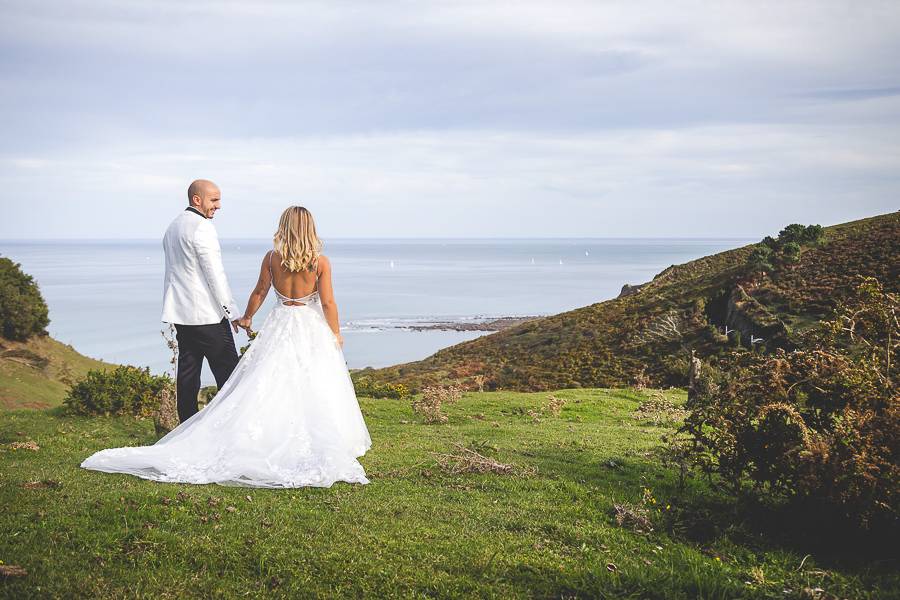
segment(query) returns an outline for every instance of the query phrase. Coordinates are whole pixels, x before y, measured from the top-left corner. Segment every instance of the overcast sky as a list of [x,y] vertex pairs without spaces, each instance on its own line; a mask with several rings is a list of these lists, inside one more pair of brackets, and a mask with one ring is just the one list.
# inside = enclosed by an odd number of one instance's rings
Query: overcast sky
[[269,237],[283,208],[296,203],[313,210],[322,237],[640,236],[762,237],[791,222],[831,224],[900,209],[900,2],[680,1],[352,2],[0,1],[0,238],[157,238],[186,203],[186,187],[193,178],[211,178],[222,187],[223,208],[214,219],[221,237]]

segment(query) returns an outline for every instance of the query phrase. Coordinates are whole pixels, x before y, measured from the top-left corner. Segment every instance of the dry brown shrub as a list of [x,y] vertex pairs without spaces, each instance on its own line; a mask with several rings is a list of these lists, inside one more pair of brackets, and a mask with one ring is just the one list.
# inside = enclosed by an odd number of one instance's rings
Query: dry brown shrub
[[633,387],[638,390],[642,390],[650,386],[651,382],[650,377],[646,373],[645,368],[642,368],[637,374],[634,379]]
[[676,405],[660,391],[654,391],[638,406],[633,415],[635,419],[643,421],[650,421],[655,425],[659,425],[683,420],[687,414],[686,410]]
[[459,386],[453,385],[449,386],[430,386],[423,388],[421,393],[418,397],[413,399],[412,404],[413,411],[422,416],[426,423],[444,423],[448,420],[447,416],[442,413],[442,407],[447,404],[451,404],[456,402],[462,398],[462,390]]
[[653,507],[657,502],[650,488],[644,488],[640,504],[636,505],[628,502],[614,503],[611,511],[615,519],[618,526],[627,528],[640,533],[648,533],[653,531],[653,527],[651,518]]
[[41,480],[39,481],[30,481],[22,484],[22,488],[27,489],[56,489],[61,487],[62,483],[56,480]]
[[640,533],[648,533],[653,531],[649,510],[645,506],[632,504],[627,502],[613,504],[612,511],[618,526],[627,528]]
[[22,442],[14,442],[9,445],[10,449],[14,450],[23,449],[35,451],[39,450],[41,448],[33,441],[26,441]]
[[439,467],[446,472],[454,475],[464,473],[492,473],[506,475],[519,475],[524,476],[533,475],[537,470],[533,467],[519,467],[497,461],[459,443],[454,443],[455,453],[431,453],[436,457]]
[[561,412],[563,406],[566,404],[567,400],[562,398],[557,397],[551,394],[548,398],[548,403],[544,406],[543,411],[548,412],[554,416],[559,416]]

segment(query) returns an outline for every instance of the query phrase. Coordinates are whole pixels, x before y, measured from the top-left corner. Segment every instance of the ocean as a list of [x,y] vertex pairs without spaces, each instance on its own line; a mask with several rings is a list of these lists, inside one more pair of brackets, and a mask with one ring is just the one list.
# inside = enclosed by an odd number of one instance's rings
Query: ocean
[[[345,341],[344,352],[349,368],[378,367],[422,359],[445,347],[486,334],[472,331],[411,331],[409,326],[446,321],[466,321],[508,316],[550,315],[616,297],[624,283],[641,284],[666,267],[756,241],[741,239],[343,239],[325,240],[324,253],[332,259],[334,291]],[[21,264],[24,271],[35,278],[50,309],[50,335],[82,353],[108,362],[147,366],[155,373],[171,372],[170,353],[160,332],[167,328],[160,320],[164,258],[160,240],[0,240],[0,254]],[[262,258],[272,243],[266,240],[221,240],[224,265],[239,308],[243,309],[259,274]],[[272,291],[253,321],[257,328],[273,305]],[[214,382],[206,365],[203,374],[204,385]],[[243,331],[237,335],[238,347],[247,342]]]

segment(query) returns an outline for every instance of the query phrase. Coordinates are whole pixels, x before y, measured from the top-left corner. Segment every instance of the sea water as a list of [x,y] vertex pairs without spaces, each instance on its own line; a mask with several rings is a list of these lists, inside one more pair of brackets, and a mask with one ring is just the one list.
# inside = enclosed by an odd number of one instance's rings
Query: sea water
[[[469,331],[411,331],[409,326],[448,321],[466,321],[505,316],[550,315],[616,297],[624,283],[641,284],[666,267],[749,243],[743,239],[564,239],[327,239],[324,252],[332,261],[334,291],[345,341],[344,352],[349,368],[378,367],[422,359],[443,348],[487,333]],[[110,362],[147,366],[155,373],[172,372],[171,355],[160,332],[168,328],[160,321],[164,264],[162,245],[159,240],[0,240],[0,254],[17,262],[37,281],[50,310],[49,334],[84,354]],[[263,257],[272,244],[267,240],[221,240],[224,266],[238,306],[242,311],[258,277]],[[258,327],[272,306],[274,295],[270,293],[253,322]],[[214,382],[208,368],[204,366],[204,384]],[[238,347],[247,343],[243,330],[236,337]]]

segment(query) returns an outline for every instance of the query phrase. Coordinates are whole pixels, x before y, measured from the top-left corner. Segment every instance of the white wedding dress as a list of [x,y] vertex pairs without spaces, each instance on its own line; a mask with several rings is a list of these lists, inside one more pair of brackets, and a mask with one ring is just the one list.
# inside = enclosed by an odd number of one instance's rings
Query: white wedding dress
[[[125,473],[156,481],[272,488],[285,488],[306,486],[329,487],[337,481],[365,484],[369,482],[358,459],[372,446],[340,345],[326,322],[317,290],[305,297],[293,299],[280,294],[272,282],[278,300],[227,382],[208,405],[151,446],[114,448],[98,451],[80,464],[83,468],[113,473]],[[301,305],[287,305],[286,301],[305,302]]]

